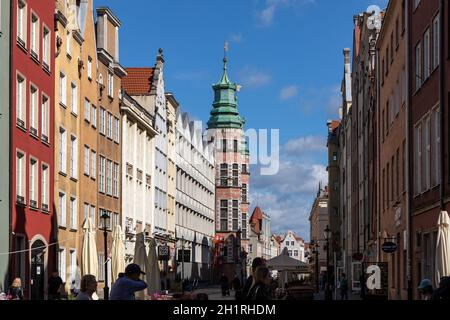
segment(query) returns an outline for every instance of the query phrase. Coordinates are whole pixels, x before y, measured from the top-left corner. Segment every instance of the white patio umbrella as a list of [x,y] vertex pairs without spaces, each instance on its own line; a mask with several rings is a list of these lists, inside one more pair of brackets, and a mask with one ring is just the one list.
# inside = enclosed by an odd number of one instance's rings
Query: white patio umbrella
[[124,235],[120,225],[116,225],[113,232],[113,239],[111,253],[111,263],[112,283],[118,278],[119,273],[124,272],[125,268],[125,256]]
[[81,256],[82,263],[81,268],[82,275],[88,274],[93,275],[98,279],[98,257],[96,243],[95,229],[93,223],[88,216],[83,224],[84,236],[82,247],[82,258]]
[[[139,265],[142,271],[145,272],[145,276],[140,276],[146,278],[142,279],[149,284],[150,276],[149,277],[151,268],[149,262],[146,250],[144,233],[138,233],[136,236],[135,250],[134,255],[133,263]],[[147,290],[141,290],[143,291],[137,292],[135,296],[137,300],[146,300],[147,298],[146,296]]]
[[149,248],[148,259],[150,266],[150,268],[148,280],[148,289],[151,295],[152,294],[161,291],[161,285],[159,265],[158,264],[157,245],[156,241],[152,238],[150,242]]
[[438,221],[438,232],[436,248],[436,258],[435,264],[436,266],[435,281],[436,289],[439,285],[440,279],[445,276],[450,276],[450,219],[448,213],[445,211],[441,211]]

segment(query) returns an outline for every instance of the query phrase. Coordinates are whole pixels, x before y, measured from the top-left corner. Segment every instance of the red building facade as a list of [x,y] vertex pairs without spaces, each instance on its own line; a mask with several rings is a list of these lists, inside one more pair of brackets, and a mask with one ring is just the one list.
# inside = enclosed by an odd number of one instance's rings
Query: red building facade
[[53,202],[53,188],[54,138],[53,133],[54,111],[54,53],[55,42],[54,33],[54,1],[50,0],[33,1],[14,0],[12,5],[11,70],[11,151],[11,172],[10,176],[11,194],[11,208],[10,245],[12,253],[10,261],[10,280],[20,276],[26,299],[43,299],[48,276],[53,269],[54,253],[55,247],[49,245],[56,240]]

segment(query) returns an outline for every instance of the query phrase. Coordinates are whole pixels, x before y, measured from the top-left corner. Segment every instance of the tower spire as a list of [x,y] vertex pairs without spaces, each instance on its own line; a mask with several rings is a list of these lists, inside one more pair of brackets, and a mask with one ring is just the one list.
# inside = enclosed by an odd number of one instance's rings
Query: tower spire
[[226,42],[224,44],[224,49],[223,68],[223,74],[221,79],[219,83],[222,84],[229,84],[230,82],[227,75],[227,64],[228,62],[227,53],[229,50],[229,44],[230,43]]

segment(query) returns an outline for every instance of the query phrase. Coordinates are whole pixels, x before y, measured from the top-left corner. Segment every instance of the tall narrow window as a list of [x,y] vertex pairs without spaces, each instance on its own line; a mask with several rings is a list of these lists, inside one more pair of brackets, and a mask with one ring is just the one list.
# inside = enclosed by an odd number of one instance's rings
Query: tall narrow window
[[49,169],[48,165],[44,164],[42,164],[41,183],[41,200],[42,210],[46,212],[50,211],[49,210],[49,194],[50,190],[49,185]]
[[59,89],[60,91],[60,104],[61,104],[65,107],[67,104],[67,80],[65,74],[61,72],[60,75]]
[[93,150],[91,150],[91,178],[96,179],[96,152]]
[[67,31],[66,38],[66,53],[69,58],[71,57],[71,32],[69,31]]
[[31,35],[31,40],[30,38],[31,44],[30,42],[31,48],[31,56],[36,59],[38,59],[39,55],[39,51],[40,33],[39,21],[38,17],[34,14],[32,14],[31,17],[31,31],[30,29]]
[[106,110],[101,107],[100,106],[99,115],[99,132],[104,135],[105,135],[105,114]]
[[102,156],[100,156],[99,167],[99,191],[103,193],[105,193],[105,171],[106,159]]
[[439,15],[434,19],[432,27],[433,33],[432,37],[433,37],[432,43],[433,69],[439,66],[440,62],[440,30]]
[[75,136],[71,135],[70,148],[70,175],[72,178],[77,179],[78,177],[78,156],[77,139]]
[[430,174],[431,176],[430,165],[431,148],[430,139],[430,116],[428,115],[424,118],[422,131],[423,138],[422,142],[423,146],[422,158],[423,157],[422,163],[423,165],[422,169],[423,175],[423,186],[422,190],[425,191],[430,189]]
[[76,260],[77,258],[76,251],[75,249],[71,249],[69,252],[69,256],[70,262],[69,260],[70,266],[70,282],[76,281],[77,277],[77,264]]
[[106,192],[108,195],[112,195],[112,166],[112,162],[111,160],[107,160],[106,175]]
[[90,101],[86,98],[85,97],[84,106],[84,120],[88,122],[90,121]]
[[113,98],[114,94],[113,95],[114,87],[114,79],[113,74],[109,72],[108,75],[108,96],[112,98]]
[[77,208],[77,201],[75,196],[71,196],[70,199],[70,213],[69,211],[70,217],[70,228],[73,230],[77,230],[78,226],[77,219],[78,219]]
[[21,204],[25,204],[25,199],[26,177],[25,155],[25,154],[21,152],[17,152],[16,157],[16,199],[17,203]]
[[222,139],[222,152],[225,152],[223,153],[227,152],[227,139]]
[[91,108],[91,123],[92,127],[96,128],[97,126],[97,109],[92,103]]
[[66,227],[66,205],[67,207],[66,198],[66,194],[63,192],[59,192],[58,214],[59,221],[59,225],[62,227]]
[[33,208],[37,209],[38,207],[38,201],[37,203],[38,195],[38,163],[36,159],[31,158],[30,161],[30,174],[29,187],[30,207]]
[[221,200],[220,203],[220,230],[223,231],[227,231],[228,229],[228,200]]
[[17,125],[23,128],[25,128],[26,122],[26,92],[25,85],[26,81],[25,80],[22,76],[18,75],[17,74],[16,85],[16,111]]
[[417,90],[421,87],[422,83],[422,62],[421,47],[421,43],[419,42],[416,47],[415,50],[415,89]]
[[87,203],[84,203],[83,208],[83,221],[85,221],[88,216],[89,218],[90,207],[91,206]]
[[90,218],[92,222],[93,225],[96,226],[96,207],[92,205],[91,204],[90,211]]
[[66,252],[65,248],[59,248],[58,251],[58,268],[59,274],[63,282],[67,281],[66,280]]
[[107,121],[106,125],[107,137],[111,139],[113,138],[112,131],[112,118],[113,118],[111,113],[107,112]]
[[71,83],[71,109],[72,113],[76,115],[78,112],[78,93],[77,86],[73,83]]
[[114,118],[114,131],[113,129],[114,141],[117,143],[119,143],[119,119],[115,117]]
[[238,151],[238,142],[237,140],[233,140],[233,152],[237,153]]
[[43,142],[47,143],[51,142],[49,140],[49,136],[50,116],[50,109],[49,105],[50,105],[48,96],[42,95],[41,114],[41,138]]
[[35,136],[39,135],[38,134],[37,127],[38,129],[38,92],[36,88],[32,85],[30,87],[30,133]]
[[239,228],[239,204],[238,200],[233,200],[233,231],[237,231]]
[[233,177],[233,186],[238,186],[239,184],[239,165],[237,164],[233,164],[233,169],[232,173]]
[[67,173],[67,138],[66,131],[64,128],[60,127],[59,132],[59,151],[58,149],[59,155],[59,171],[62,173]]
[[420,124],[415,127],[414,134],[415,141],[414,146],[414,163],[415,185],[415,193],[416,195],[420,194],[422,189],[421,188],[422,179],[421,175],[422,169],[421,171],[422,165],[422,135],[421,124]]
[[430,75],[431,70],[430,65],[430,57],[431,59],[430,52],[430,31],[429,29],[425,32],[424,36],[423,47],[424,47],[423,52],[423,58],[424,62],[423,65],[424,71],[423,69],[424,79],[427,79]]
[[89,147],[85,145],[84,148],[84,175],[89,176],[90,172],[89,171],[89,159],[90,151]]
[[113,172],[113,195],[114,197],[118,197],[119,195],[119,165],[116,163],[114,163]]
[[221,164],[220,169],[220,174],[221,186],[228,186],[228,164]]
[[431,169],[432,173],[431,179],[432,177],[431,186],[435,186],[439,185],[440,181],[440,112],[439,108],[435,108],[431,114],[431,140],[432,146],[431,144],[432,152],[432,165]]
[[91,80],[92,78],[92,58],[90,57],[88,57],[87,72],[88,79]]
[[242,184],[242,201],[243,203],[247,203],[247,184]]
[[46,27],[44,27],[43,30],[43,64],[44,68],[48,71],[50,70],[50,41],[51,35],[49,29]]
[[27,26],[27,9],[26,4],[24,1],[20,0],[18,1],[17,14],[17,39],[20,44],[24,47],[26,46],[27,38],[26,40]]

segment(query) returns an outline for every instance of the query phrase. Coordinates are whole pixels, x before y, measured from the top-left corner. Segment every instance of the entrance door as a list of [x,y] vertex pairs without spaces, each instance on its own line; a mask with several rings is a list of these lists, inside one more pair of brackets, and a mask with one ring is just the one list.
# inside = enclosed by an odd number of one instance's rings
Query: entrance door
[[31,268],[30,272],[31,276],[31,300],[44,300],[45,275],[44,260],[45,262],[45,244],[40,240],[38,240],[33,243],[31,250]]

